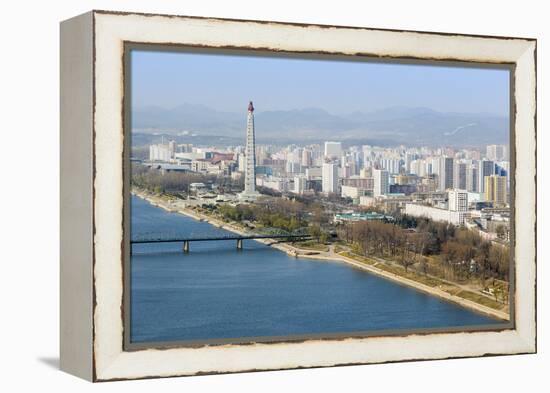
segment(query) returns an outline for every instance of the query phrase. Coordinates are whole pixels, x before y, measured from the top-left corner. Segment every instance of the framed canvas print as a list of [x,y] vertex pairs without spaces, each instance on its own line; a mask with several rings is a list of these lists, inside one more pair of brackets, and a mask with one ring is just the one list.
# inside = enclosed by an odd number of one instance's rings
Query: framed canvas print
[[532,353],[536,351],[536,39],[496,37],[162,15],[93,11],[61,23],[61,369],[86,379],[98,381],[482,356]]

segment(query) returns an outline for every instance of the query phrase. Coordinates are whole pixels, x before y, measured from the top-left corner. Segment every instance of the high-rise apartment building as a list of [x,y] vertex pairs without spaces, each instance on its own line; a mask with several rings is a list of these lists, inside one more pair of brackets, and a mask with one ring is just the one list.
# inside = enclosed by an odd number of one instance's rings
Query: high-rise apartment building
[[323,163],[322,170],[322,192],[326,194],[333,193],[338,193],[338,165],[334,163],[330,162],[328,163]]
[[169,145],[165,144],[155,144],[149,146],[149,161],[163,161],[168,162],[173,156]]
[[394,174],[399,174],[401,169],[403,166],[403,162],[401,159],[395,158],[384,158],[380,160],[380,164],[382,168],[383,169],[387,170],[389,173]]
[[478,179],[478,174],[479,172],[477,167],[473,164],[469,164],[467,168],[466,175],[466,190],[470,192],[478,192],[478,186],[479,188]]
[[453,175],[454,176],[453,181],[453,186],[454,188],[463,190],[467,189],[467,172],[468,164],[465,162],[456,162],[454,166]]
[[501,160],[505,160],[507,156],[507,149],[506,145],[488,145],[486,148],[486,155],[489,160],[496,161]]
[[438,158],[438,173],[437,171],[439,181],[438,190],[443,191],[453,187],[454,173],[454,159],[450,157],[442,156]]
[[168,144],[168,148],[172,159],[174,157],[177,150],[176,140],[170,140]]
[[506,177],[502,176],[495,175],[485,176],[485,200],[488,201],[493,202],[494,205],[505,205],[507,202],[507,184]]
[[495,163],[495,174],[498,175],[508,177],[510,169],[510,165],[509,161],[500,161]]
[[294,177],[294,193],[301,194],[303,194],[306,189],[307,181],[307,179],[305,177],[301,176],[298,176]]
[[494,170],[495,166],[493,161],[489,160],[479,160],[478,163],[478,193],[485,193],[485,177],[489,176],[494,175]]
[[411,162],[412,162],[418,158],[418,156],[416,153],[412,153],[409,152],[405,153],[405,170],[408,172],[412,171],[411,170]]
[[307,149],[303,149],[301,155],[301,165],[304,167],[308,167],[312,166],[313,160],[312,151]]
[[373,194],[375,197],[388,194],[389,192],[389,173],[387,170],[379,169],[374,169],[373,171],[374,185]]
[[448,209],[452,211],[457,211],[464,212],[468,210],[468,194],[465,190],[453,189],[448,192]]

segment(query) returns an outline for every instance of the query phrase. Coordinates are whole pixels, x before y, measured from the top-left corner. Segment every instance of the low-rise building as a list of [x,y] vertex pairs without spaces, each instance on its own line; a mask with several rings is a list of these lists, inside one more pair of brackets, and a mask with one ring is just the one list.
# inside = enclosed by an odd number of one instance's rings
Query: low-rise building
[[359,197],[359,204],[360,206],[371,207],[376,205],[376,198],[373,196],[364,195]]
[[386,194],[388,195],[376,196],[364,195],[359,197],[359,205],[367,207],[376,206],[380,207],[384,211],[389,213],[402,211],[406,203],[410,203],[412,200],[412,198],[403,194]]
[[348,186],[360,188],[367,190],[372,192],[374,188],[374,178],[372,177],[363,178],[361,177],[349,177],[351,178],[342,179],[341,182],[342,186]]
[[197,172],[206,172],[208,167],[210,163],[210,161],[206,159],[196,159],[191,162],[191,167],[192,171]]
[[344,198],[348,198],[357,199],[357,201],[360,196],[366,195],[366,190],[362,188],[358,187],[341,185],[341,196]]
[[268,188],[280,192],[285,192],[289,191],[289,179],[287,178],[271,176],[258,176],[257,179],[257,186]]
[[393,221],[394,219],[393,217],[375,212],[353,212],[351,213],[339,213],[334,215],[333,222],[348,222],[367,221],[378,220],[378,221],[382,220]]
[[205,192],[208,190],[207,185],[201,182],[197,182],[195,183],[191,183],[189,186],[189,190],[192,192],[197,192],[195,193],[201,192]]
[[435,221],[442,221],[450,223],[456,225],[464,225],[469,215],[468,211],[456,211],[434,207],[415,203],[405,203],[405,214],[416,217],[425,217],[431,219]]
[[415,193],[417,190],[417,186],[413,184],[390,184],[389,189],[390,193],[395,194],[402,194],[409,195]]

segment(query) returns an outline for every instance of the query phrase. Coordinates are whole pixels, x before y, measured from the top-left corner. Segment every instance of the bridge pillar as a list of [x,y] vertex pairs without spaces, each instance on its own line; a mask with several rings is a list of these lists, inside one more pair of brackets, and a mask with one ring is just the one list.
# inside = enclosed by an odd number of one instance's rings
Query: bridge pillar
[[189,253],[189,243],[191,242],[187,241],[184,241],[183,246],[183,252],[185,253]]
[[238,250],[242,250],[243,248],[243,239],[237,239],[237,248]]

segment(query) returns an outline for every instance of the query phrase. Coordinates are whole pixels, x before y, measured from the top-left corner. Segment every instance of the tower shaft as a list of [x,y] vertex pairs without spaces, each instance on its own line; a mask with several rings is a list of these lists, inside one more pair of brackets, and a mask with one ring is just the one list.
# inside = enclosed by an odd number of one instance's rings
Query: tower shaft
[[245,155],[245,160],[246,164],[245,169],[245,194],[254,194],[256,191],[256,177],[255,168],[256,164],[255,145],[255,140],[254,117],[253,110],[248,110],[247,123],[246,144]]
[[244,191],[239,195],[239,199],[253,201],[260,195],[256,190],[256,167],[255,141],[254,110],[253,103],[250,101],[248,108],[245,155],[245,166],[244,170],[245,174],[245,178]]

